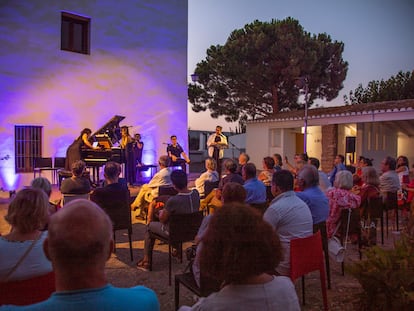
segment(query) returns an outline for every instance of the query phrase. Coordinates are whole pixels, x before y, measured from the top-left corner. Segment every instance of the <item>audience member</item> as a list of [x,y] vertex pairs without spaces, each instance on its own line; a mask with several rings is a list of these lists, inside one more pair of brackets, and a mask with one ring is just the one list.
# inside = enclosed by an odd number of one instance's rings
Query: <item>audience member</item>
[[226,183],[231,182],[235,182],[243,185],[244,182],[242,177],[236,173],[237,165],[235,161],[231,159],[227,159],[224,161],[224,165],[225,175],[224,174],[219,183],[218,189],[213,190],[210,194],[201,201],[200,205],[201,209],[210,208],[211,206],[210,212],[214,213],[214,210],[222,206],[221,197],[223,188]]
[[201,174],[195,181],[195,186],[197,190],[199,193],[200,197],[204,197],[205,193],[205,182],[207,181],[211,182],[215,182],[219,180],[219,176],[217,171],[216,170],[216,163],[214,159],[210,157],[208,157],[205,161],[205,165],[206,171]]
[[285,156],[285,161],[286,167],[295,177],[298,172],[304,165],[308,163],[308,157],[307,153],[302,153],[300,154],[295,154],[294,157],[294,165],[290,164],[288,160],[287,156]]
[[166,155],[164,155],[159,158],[158,162],[160,169],[152,178],[148,184],[142,185],[140,190],[137,196],[131,205],[131,210],[138,210],[137,216],[141,216],[148,206],[149,203],[154,199],[158,197],[158,191],[160,186],[167,186],[171,185],[171,180],[170,178],[171,172],[169,168],[169,157]]
[[274,169],[276,170],[274,171],[278,171],[281,170],[283,165],[282,156],[280,154],[276,153],[274,154],[273,155],[273,159],[275,163]]
[[297,192],[297,196],[303,200],[308,206],[311,212],[314,226],[315,225],[327,220],[328,215],[329,211],[329,207],[328,200],[326,196],[319,187],[319,174],[317,169],[312,165],[304,165],[302,169],[298,172],[297,177],[297,183],[299,188],[301,192]]
[[[115,204],[119,204],[120,202],[124,202],[123,206],[128,206],[128,210],[129,212],[130,193],[128,187],[123,183],[119,183],[119,176],[121,172],[121,168],[120,164],[112,161],[108,161],[105,165],[104,169],[105,185],[104,187],[95,189],[90,196],[90,200],[96,203],[101,207],[110,206]],[[122,208],[122,206],[117,206],[117,208]]]
[[76,160],[72,165],[71,169],[72,175],[70,178],[66,178],[62,181],[60,190],[62,194],[85,194],[91,192],[91,186],[89,178],[83,176],[84,172],[85,172],[86,166],[85,162],[81,160]]
[[242,170],[245,164],[247,164],[249,162],[250,158],[246,153],[240,153],[238,160],[238,166],[236,172],[237,174],[242,175]]
[[244,184],[243,186],[245,189],[247,194],[246,203],[251,204],[261,204],[266,202],[266,188],[263,182],[259,181],[256,175],[256,166],[252,163],[248,163],[243,167],[242,176],[244,180]]
[[322,191],[325,192],[331,187],[331,184],[328,177],[326,173],[325,173],[321,170],[319,170],[320,164],[320,160],[314,157],[310,157],[308,161],[309,163],[317,168],[319,176],[319,186]]
[[259,173],[258,178],[258,180],[262,181],[265,186],[271,186],[272,178],[273,174],[275,171],[274,169],[275,163],[272,157],[265,157],[263,160],[262,164],[263,166],[263,170]]
[[[229,206],[230,203],[238,202],[239,203],[245,203],[246,199],[246,191],[244,187],[238,183],[233,182],[229,182],[224,185],[222,193],[222,200],[223,206]],[[196,254],[195,260],[193,261],[192,270],[194,278],[197,284],[200,285],[200,276],[199,255],[202,247],[202,243],[201,241],[208,227],[210,221],[213,215],[209,214],[210,215],[205,216],[195,238],[195,244],[197,245]]]
[[346,167],[344,163],[345,159],[343,155],[339,154],[335,157],[334,162],[334,167],[329,174],[329,178],[331,185],[333,185],[335,180],[335,177],[338,171],[346,170]]
[[59,203],[57,203],[50,201],[50,199],[52,191],[52,187],[50,182],[47,178],[43,177],[38,177],[34,179],[33,179],[31,183],[31,187],[41,189],[45,192],[49,199],[49,215],[51,215],[56,212],[59,208]]
[[[112,237],[112,224],[105,212],[94,203],[88,200],[80,199],[69,203],[60,211],[52,216],[49,226],[49,235],[44,244],[45,253],[52,263],[54,269],[56,281],[56,292],[47,300],[30,306],[20,307],[26,310],[40,310],[44,311],[53,310],[139,310],[155,311],[159,310],[159,304],[156,294],[151,290],[143,286],[137,286],[130,288],[117,288],[108,283],[105,273],[105,264],[111,255],[114,244]],[[18,306],[9,310],[19,309]]]
[[408,158],[405,156],[399,156],[397,159],[396,171],[398,175],[400,183],[401,184],[408,184],[409,182],[409,165]]
[[334,188],[328,190],[326,194],[329,200],[329,215],[326,222],[327,232],[328,238],[331,238],[334,233],[335,232],[341,217],[341,211],[344,209],[354,209],[359,207],[361,202],[361,198],[355,194],[350,191],[353,186],[353,182],[352,173],[346,170],[337,172],[334,184]]
[[0,237],[0,282],[28,279],[29,278],[46,274],[52,271],[51,264],[43,252],[42,245],[47,236],[48,231],[41,231],[48,222],[49,212],[49,205],[48,198],[43,190],[34,188],[26,188],[19,191],[9,205],[5,219],[11,226],[11,232]]
[[382,174],[380,177],[380,184],[379,186],[382,193],[385,199],[387,192],[397,192],[400,188],[400,183],[398,175],[396,171],[395,172],[396,166],[396,161],[393,157],[387,156],[381,163],[381,168]]
[[144,239],[144,258],[137,263],[137,268],[143,270],[148,270],[151,264],[149,259],[152,257],[152,253],[155,240],[151,238],[150,233],[151,231],[163,236],[168,237],[168,221],[171,214],[181,214],[194,213],[198,211],[200,206],[200,199],[197,190],[189,190],[187,187],[188,180],[187,179],[187,174],[181,170],[176,170],[171,173],[171,180],[174,187],[178,192],[178,194],[169,198],[166,203],[164,208],[159,213],[159,222],[153,221],[149,223]]
[[213,216],[203,240],[203,246],[200,256],[201,269],[206,276],[221,282],[223,286],[220,291],[198,301],[190,310],[232,310],[236,309],[251,310],[300,310],[298,299],[293,283],[288,277],[272,275],[268,273],[276,268],[282,256],[282,250],[278,236],[270,225],[263,220],[260,214],[246,205],[234,203],[222,208]]
[[280,170],[273,175],[272,184],[272,192],[275,197],[264,214],[263,219],[273,226],[280,239],[283,250],[284,259],[279,264],[276,269],[277,273],[281,275],[289,276],[290,272],[290,240],[297,238],[301,238],[309,236],[313,234],[313,224],[311,212],[305,202],[298,198],[293,190],[293,186],[294,182],[292,174],[287,170]]

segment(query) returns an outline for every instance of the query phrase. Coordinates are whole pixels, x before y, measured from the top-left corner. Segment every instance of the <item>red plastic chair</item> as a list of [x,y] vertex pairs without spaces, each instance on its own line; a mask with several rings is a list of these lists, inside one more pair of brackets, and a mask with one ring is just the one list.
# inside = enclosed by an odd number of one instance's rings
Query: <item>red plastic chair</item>
[[50,273],[40,276],[24,280],[4,282],[0,282],[0,305],[12,304],[13,305],[28,305],[43,301],[49,298],[51,294],[55,291],[55,277],[54,272],[50,272]]
[[290,277],[293,282],[298,278],[302,276],[302,302],[305,306],[305,287],[304,276],[309,273],[314,271],[319,270],[320,274],[321,286],[324,306],[324,310],[328,310],[327,294],[326,285],[325,271],[324,258],[321,238],[320,231],[317,231],[314,235],[304,238],[292,239],[290,242]]

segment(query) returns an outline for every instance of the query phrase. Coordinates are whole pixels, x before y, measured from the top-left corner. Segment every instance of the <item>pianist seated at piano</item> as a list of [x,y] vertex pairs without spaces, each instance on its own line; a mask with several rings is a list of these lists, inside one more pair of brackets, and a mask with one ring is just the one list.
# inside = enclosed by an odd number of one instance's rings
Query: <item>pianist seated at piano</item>
[[97,149],[100,147],[93,147],[93,146],[89,140],[90,137],[92,132],[90,128],[86,128],[81,131],[80,135],[68,148],[66,152],[65,169],[65,170],[70,171],[73,163],[78,160],[82,160],[81,149],[84,148]]
[[86,168],[85,162],[81,160],[73,162],[71,171],[73,175],[69,178],[66,178],[62,181],[60,190],[62,194],[85,194],[91,192],[91,185],[89,177],[85,176],[84,177],[84,173]]
[[138,216],[142,215],[147,210],[148,206],[154,199],[158,197],[158,188],[161,186],[167,186],[171,185],[171,181],[170,177],[171,171],[169,168],[169,157],[165,155],[162,156],[161,155],[158,162],[160,169],[152,178],[148,184],[143,184],[135,200],[131,205],[131,210],[138,210],[137,215]]

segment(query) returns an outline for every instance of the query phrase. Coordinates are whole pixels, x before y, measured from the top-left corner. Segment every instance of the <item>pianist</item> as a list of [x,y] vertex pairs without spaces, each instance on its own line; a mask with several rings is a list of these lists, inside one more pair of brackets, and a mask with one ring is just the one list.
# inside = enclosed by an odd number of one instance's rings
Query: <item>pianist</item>
[[68,148],[66,154],[65,166],[65,170],[70,171],[71,171],[72,165],[75,161],[80,160],[82,159],[81,152],[82,147],[85,147],[93,149],[97,149],[99,147],[93,147],[91,143],[89,141],[90,136],[92,132],[90,128],[86,128],[81,131],[80,135]]

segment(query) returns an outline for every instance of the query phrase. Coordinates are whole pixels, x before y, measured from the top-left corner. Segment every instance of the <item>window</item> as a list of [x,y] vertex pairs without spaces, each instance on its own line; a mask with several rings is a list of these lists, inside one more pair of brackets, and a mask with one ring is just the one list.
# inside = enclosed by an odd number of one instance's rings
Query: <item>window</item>
[[90,54],[90,18],[88,18],[70,13],[66,12],[61,12],[61,50],[63,50],[85,54]]
[[277,148],[281,147],[281,129],[276,129],[274,128],[269,130],[270,146],[271,147],[273,148]]
[[33,172],[33,159],[42,156],[42,126],[15,126],[15,169],[16,173],[20,173]]

